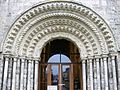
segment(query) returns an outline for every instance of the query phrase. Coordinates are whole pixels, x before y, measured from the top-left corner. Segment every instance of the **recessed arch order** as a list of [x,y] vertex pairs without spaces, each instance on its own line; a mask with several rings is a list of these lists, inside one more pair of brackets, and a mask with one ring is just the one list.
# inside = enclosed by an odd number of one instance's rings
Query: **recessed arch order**
[[18,55],[22,56],[33,57],[37,57],[39,56],[42,49],[48,41],[49,42],[51,39],[60,38],[68,39],[75,43],[80,50],[82,57],[84,57],[96,55],[107,54],[112,52],[116,52],[116,47],[115,43],[114,38],[110,29],[106,23],[100,16],[90,9],[89,8],[77,3],[66,1],[51,1],[53,2],[49,2],[43,3],[33,7],[22,14],[14,23],[11,27],[4,41],[3,46],[3,53],[6,54]]

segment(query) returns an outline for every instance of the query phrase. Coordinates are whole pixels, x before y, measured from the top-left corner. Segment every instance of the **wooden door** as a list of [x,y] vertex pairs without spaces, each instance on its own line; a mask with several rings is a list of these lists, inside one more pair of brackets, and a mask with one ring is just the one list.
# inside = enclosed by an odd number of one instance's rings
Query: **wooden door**
[[57,86],[58,90],[74,90],[74,84],[73,69],[73,65],[71,64],[66,65],[64,64],[48,64],[47,69],[47,85],[51,85],[55,86],[53,85]]

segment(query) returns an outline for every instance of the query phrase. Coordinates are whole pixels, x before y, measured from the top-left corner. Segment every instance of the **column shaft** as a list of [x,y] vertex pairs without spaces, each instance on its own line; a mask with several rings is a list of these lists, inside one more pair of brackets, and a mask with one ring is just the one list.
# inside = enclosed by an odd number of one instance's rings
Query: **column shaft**
[[13,58],[11,57],[9,57],[9,63],[8,70],[7,75],[8,73],[7,78],[7,85],[6,86],[7,90],[11,90],[12,86],[12,82],[13,72]]
[[112,66],[113,74],[113,84],[114,82],[113,86],[114,84],[114,90],[117,90],[117,82],[116,73],[115,60],[115,56],[112,56],[111,58],[112,62]]
[[34,60],[31,61],[30,74],[30,90],[34,90],[34,72],[35,74],[34,68],[35,70],[34,64]]
[[16,74],[15,76],[16,72],[16,68],[17,58],[15,56],[13,66],[13,73],[12,86],[12,90],[15,90],[15,81],[16,77],[15,79]]
[[93,68],[92,59],[90,59],[90,90],[93,90]]
[[4,73],[3,82],[3,86],[2,90],[6,90],[6,86],[7,82],[6,84],[7,76],[8,66],[9,58],[7,57],[5,57],[5,64]]
[[85,61],[87,62],[86,70],[87,70],[86,74],[87,78],[87,90],[90,90],[90,61],[89,60]]
[[118,54],[118,57],[116,61],[117,71],[117,76],[118,86],[118,90],[120,90],[120,51]]
[[28,60],[25,60],[24,66],[23,77],[23,90],[27,90],[27,86],[28,82],[27,83],[28,77]]
[[39,73],[38,68],[39,61],[35,61],[35,75],[34,86],[34,90],[37,90],[38,88],[38,71]]
[[3,62],[4,64],[3,59],[2,61],[0,57],[0,88],[1,90],[2,83],[2,79],[3,67]]
[[27,86],[27,90],[30,90],[30,88],[32,85],[31,83],[30,85],[31,81],[31,60],[28,60],[28,73]]
[[105,90],[108,90],[108,72],[107,61],[107,57],[103,57],[104,63],[104,73],[105,73],[104,77],[105,81]]
[[113,90],[113,75],[112,71],[113,73],[112,68],[112,61],[110,57],[108,59],[108,79],[109,83],[108,81],[109,85],[109,89],[112,90]]
[[21,66],[20,70],[21,68],[20,77],[20,90],[23,90],[23,84],[24,84],[23,80],[24,70],[24,65],[25,61],[22,57],[21,62]]
[[82,66],[83,76],[83,90],[87,90],[86,87],[86,63],[85,62],[87,61],[83,60],[82,62]]
[[100,79],[100,67],[99,62],[99,58],[96,59],[97,69],[97,90],[101,90]]
[[4,72],[5,62],[5,58],[4,58],[0,60],[1,62],[0,61],[1,65],[1,67],[0,70],[1,68],[0,73],[0,90],[2,90],[3,86],[3,84]]
[[15,90],[20,90],[20,83],[21,79],[20,81],[21,77],[21,59],[17,58],[16,66],[16,70],[15,77],[16,78],[15,81]]
[[101,57],[100,62],[100,69],[101,81],[101,90],[104,90],[105,86],[104,88],[104,82],[105,84],[104,79],[104,70],[103,59]]

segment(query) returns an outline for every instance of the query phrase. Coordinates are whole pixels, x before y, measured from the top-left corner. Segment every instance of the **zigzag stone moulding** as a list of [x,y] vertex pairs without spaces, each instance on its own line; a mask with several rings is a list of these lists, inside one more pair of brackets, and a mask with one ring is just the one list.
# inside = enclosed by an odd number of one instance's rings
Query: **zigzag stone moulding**
[[[28,57],[32,55],[32,56],[37,57],[39,56],[39,52],[41,55],[42,48],[47,44],[49,40],[53,40],[57,38],[60,39],[65,39],[71,41],[77,46],[78,46],[79,51],[81,54],[80,53],[81,57],[81,58],[86,57],[87,57],[87,52],[89,55],[93,55],[93,54],[92,50],[88,52],[90,52],[89,54],[86,50],[86,47],[84,45],[78,38],[71,34],[63,32],[54,32],[56,33],[51,33],[43,37],[37,44],[33,52],[32,53],[34,52],[34,54],[28,53],[30,55],[27,55]],[[28,52],[31,52],[31,50],[28,50]]]
[[[41,39],[45,37],[47,35],[58,32],[65,33],[69,33],[69,35],[73,35],[80,40],[80,41],[84,46],[86,50],[86,52],[91,52],[94,54],[104,54],[112,52],[116,52],[116,47],[113,36],[110,29],[103,19],[98,15],[90,9],[80,4],[72,2],[64,1],[52,1],[54,2],[49,2],[40,4],[28,10],[20,16],[12,26],[9,31],[5,39],[3,46],[3,52],[9,54],[18,54],[17,51],[20,54],[23,54],[27,52],[26,56],[31,54],[34,53],[36,46]],[[64,29],[62,29],[58,27],[62,27]]]
[[[68,36],[73,35],[76,37],[73,32],[72,34],[71,31],[73,31],[77,32],[78,31],[74,31],[76,30],[70,28],[66,26],[64,27],[63,25],[62,27],[60,26],[57,27],[57,25],[54,29],[54,27],[47,28],[49,29],[46,31],[47,30],[43,30],[47,32],[46,33],[44,32],[42,32],[38,33],[38,35],[34,37],[31,41],[31,42],[28,47],[28,49],[26,49],[27,52],[29,49],[29,54],[30,52],[32,56],[34,51],[34,50],[37,44],[41,42],[39,42],[40,40],[41,39],[45,37],[44,36],[47,36],[47,37],[49,41],[52,36],[52,34],[49,38],[48,35],[52,33],[56,33],[57,35],[57,32],[62,34],[67,33]],[[84,44],[81,44],[85,46],[88,53],[91,54],[93,53],[93,51],[91,43],[86,39],[84,35],[83,35],[78,32],[79,35],[79,38],[77,37],[79,41],[80,41]],[[61,37],[57,37],[60,38],[68,38],[64,36],[59,36]],[[43,36],[42,33],[45,35]],[[80,48],[78,45],[77,46]],[[75,39],[74,41],[76,41]],[[23,49],[25,50],[25,48]],[[54,36],[55,38],[55,35]],[[78,41],[77,42],[78,44]]]
[[[39,17],[35,19],[34,23],[31,23],[31,25],[27,27],[29,29],[25,31],[24,29],[24,34],[25,34],[26,31],[27,31],[34,26],[33,25],[35,25],[35,23],[38,23],[38,21],[40,21],[41,19],[38,20]],[[70,23],[67,23],[70,24],[71,26],[76,26],[76,23],[75,24],[72,24],[72,21]],[[105,51],[105,46],[103,46],[101,45],[101,48],[104,47],[104,49],[101,49]],[[91,29],[91,30],[94,30],[95,34],[97,34],[96,31],[94,29]],[[48,26],[47,24],[42,25],[42,27],[44,27],[44,25],[46,26]],[[100,39],[101,37],[98,39],[100,43],[100,40],[102,40]],[[78,20],[85,21],[80,19],[80,18]],[[75,16],[71,18],[75,18]],[[60,19],[60,23],[62,23]],[[89,25],[86,23],[86,25]],[[22,38],[24,35],[22,35]],[[97,35],[99,37],[100,35]],[[93,26],[92,28],[94,28]],[[60,14],[59,17],[60,17]],[[59,24],[59,21],[58,21]],[[64,21],[63,21],[64,24]],[[65,15],[64,16],[65,17]],[[50,16],[50,15],[49,15]],[[55,16],[54,17],[55,17]],[[67,18],[67,17],[66,18]],[[31,21],[32,22],[32,21]],[[52,21],[51,21],[52,22]],[[86,21],[87,22],[87,21]],[[56,22],[57,23],[57,22]],[[83,23],[84,23],[84,22]],[[29,27],[29,28],[28,27]],[[77,27],[76,27],[77,28]],[[21,31],[22,31],[22,30]]]
[[[34,40],[32,41],[31,42],[33,42],[34,48],[36,44],[34,43],[36,43],[43,37],[41,34],[41,38],[39,37],[38,39],[37,37],[35,38],[33,37],[38,35],[35,35],[39,32],[40,33],[44,35],[44,36],[50,33],[55,32],[63,32],[70,33],[83,40],[80,40],[85,44],[87,44],[89,41],[91,43],[93,48],[95,49],[94,52],[95,50],[97,54],[98,52],[98,51],[97,47],[101,47],[99,45],[99,43],[98,46],[96,46],[97,43],[95,41],[97,40],[93,40],[95,39],[91,36],[94,36],[89,34],[91,33],[87,32],[87,31],[84,27],[80,25],[78,27],[77,23],[76,23],[72,21],[63,19],[63,22],[62,19],[57,19],[59,20],[52,20],[52,22],[54,22],[54,24],[50,24],[51,21],[44,22],[43,24],[37,27],[34,28],[36,29],[30,30],[31,32],[25,36],[26,38],[26,42],[24,38],[23,41],[25,42],[21,42],[21,46],[23,43],[24,45],[20,47],[24,47],[24,50],[27,50],[27,47],[30,45],[30,38]],[[74,28],[74,26],[68,25],[64,23],[68,23],[66,22],[70,22],[77,27]],[[83,38],[87,39],[85,38],[88,37],[86,38],[90,40],[87,42],[85,42],[87,41],[83,39]],[[84,45],[87,47],[89,47],[89,44],[88,46]],[[48,23],[51,25],[46,24]],[[57,23],[58,27],[56,25]],[[45,25],[47,26],[42,26]],[[43,28],[38,28],[41,27]],[[59,22],[60,20],[60,24]],[[46,27],[46,31],[45,29]],[[55,22],[56,21],[56,24]],[[60,28],[61,27],[63,28]],[[33,49],[33,46],[32,47]]]

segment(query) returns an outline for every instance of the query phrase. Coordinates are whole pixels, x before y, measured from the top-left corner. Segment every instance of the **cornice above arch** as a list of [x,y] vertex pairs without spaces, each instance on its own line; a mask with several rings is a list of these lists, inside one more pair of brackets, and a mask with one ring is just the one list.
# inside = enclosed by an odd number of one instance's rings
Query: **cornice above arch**
[[[82,43],[90,42],[91,45],[85,46],[86,47],[91,47],[92,50],[94,54],[99,54],[112,52],[116,52],[116,47],[114,39],[110,29],[104,20],[97,14],[90,9],[80,4],[72,2],[64,1],[51,1],[53,2],[48,2],[40,4],[28,10],[20,16],[12,26],[9,31],[7,35],[3,44],[3,52],[5,53],[16,54],[17,50],[19,51],[22,47],[23,50],[21,51],[27,51],[27,49],[25,49],[30,47],[25,44],[29,42],[29,40],[27,38],[31,38],[31,40],[35,45],[34,41],[37,42],[35,41],[39,42],[41,39],[42,38],[32,40],[35,37],[34,35],[37,31],[41,30],[41,36],[48,35],[51,33],[57,32],[61,32],[59,30],[55,29],[50,29],[53,31],[50,31],[46,29],[43,28],[45,28],[51,25],[61,25],[60,27],[64,26],[62,24],[66,25],[63,27],[67,27],[68,26],[72,28],[72,27],[77,29],[79,30],[71,29],[71,31],[67,30],[69,28],[65,28],[64,30],[66,33],[70,33],[77,37],[80,41],[79,35],[80,31],[83,35],[81,36],[85,36],[86,40],[82,40],[81,39]],[[34,44],[34,48],[32,51],[36,48]],[[28,37],[28,35],[31,35],[31,37],[30,36]],[[82,28],[83,29],[78,29],[80,28]],[[61,19],[61,20],[59,19],[60,17]],[[38,38],[40,36],[36,37]],[[23,40],[24,42],[24,43],[22,42]],[[56,23],[55,21],[56,18]],[[23,43],[22,45],[20,44]],[[21,52],[24,53],[26,52]]]

